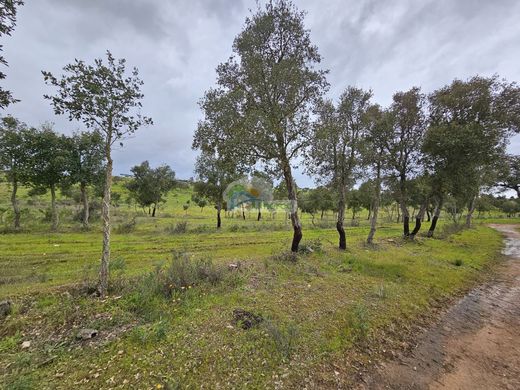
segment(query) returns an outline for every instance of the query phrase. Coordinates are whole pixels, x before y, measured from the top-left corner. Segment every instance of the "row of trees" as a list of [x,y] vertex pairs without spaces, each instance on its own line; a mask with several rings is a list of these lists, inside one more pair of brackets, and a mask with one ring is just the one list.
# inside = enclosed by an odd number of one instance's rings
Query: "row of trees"
[[[263,174],[282,179],[290,205],[290,217],[294,231],[291,250],[297,251],[302,235],[293,171],[295,164],[303,162],[307,172],[315,177],[317,182],[332,189],[337,196],[339,248],[346,249],[344,221],[349,193],[360,178],[371,179],[374,185],[370,234],[366,241],[371,242],[375,232],[382,188],[395,188],[402,212],[404,236],[413,238],[420,229],[422,216],[433,198],[436,206],[431,229],[432,233],[444,200],[448,195],[457,200],[456,213],[466,207],[468,226],[482,188],[498,181],[505,187],[518,189],[512,175],[498,175],[501,160],[506,165],[515,159],[505,157],[505,148],[509,136],[520,129],[520,90],[517,85],[494,78],[476,77],[466,81],[458,80],[426,96],[417,88],[395,94],[391,106],[384,108],[372,103],[372,92],[348,86],[337,103],[324,98],[328,88],[327,71],[319,68],[321,57],[304,26],[304,15],[289,0],[272,0],[247,18],[244,29],[234,40],[232,58],[217,67],[217,86],[206,93],[200,104],[205,116],[194,134],[193,147],[201,151],[196,164],[198,196],[215,202],[219,227],[225,187],[244,173],[262,168]],[[152,120],[140,114],[143,84],[136,68],[127,73],[125,59],[117,60],[107,51],[107,62],[99,58],[90,65],[78,60],[64,67],[62,77],[43,71],[44,81],[55,89],[55,94],[46,96],[57,114],[82,123],[92,136],[97,133],[101,139],[103,162],[103,244],[98,291],[103,297],[107,291],[110,251],[110,207],[112,179],[112,147],[141,127],[152,124]],[[50,165],[47,159],[60,156],[62,139],[46,157],[41,150],[51,150],[56,134],[47,128],[34,131],[28,129],[27,136],[32,169],[45,171]],[[409,184],[412,178],[423,183],[421,206],[412,233],[409,228]],[[52,192],[63,175],[61,171],[58,178],[39,183],[35,177],[26,180],[35,188],[47,188]],[[7,26],[14,26],[14,12],[7,17]],[[72,167],[64,175],[73,180]],[[2,13],[2,33],[11,31],[5,27]],[[11,159],[3,165],[15,167]]]
[[[424,214],[432,201],[436,205],[429,235],[433,234],[444,200],[449,196],[456,200],[458,214],[466,209],[466,225],[470,224],[481,189],[499,182],[501,167],[515,158],[504,155],[508,138],[520,129],[520,89],[517,84],[491,77],[476,76],[467,80],[458,80],[427,95],[417,87],[394,94],[391,105],[385,108],[373,103],[371,91],[349,86],[336,102],[324,97],[328,89],[327,71],[319,68],[321,57],[316,46],[311,43],[309,32],[304,26],[304,14],[288,0],[274,0],[257,9],[246,21],[243,31],[234,40],[232,58],[218,66],[216,86],[207,92],[200,103],[204,116],[194,136],[193,147],[201,151],[196,170],[201,185],[220,211],[223,190],[229,182],[250,169],[262,168],[270,177],[283,179],[291,205],[290,216],[294,232],[291,250],[296,252],[302,236],[302,228],[298,214],[297,193],[293,175],[293,165],[303,162],[306,171],[320,184],[332,189],[337,199],[337,226],[340,250],[347,248],[344,223],[348,194],[360,179],[373,180],[371,227],[367,242],[371,243],[375,234],[382,188],[393,188],[401,209],[404,237],[414,238],[419,231]],[[414,229],[410,232],[410,184],[412,180],[420,184],[420,209],[416,216]],[[502,185],[512,185],[504,179]]]
[[[59,222],[59,214],[56,200],[57,190],[67,194],[75,185],[79,188],[82,211],[82,222],[85,228],[89,228],[89,190],[96,196],[103,197],[106,169],[103,138],[99,131],[85,132],[76,132],[71,137],[56,133],[51,124],[44,124],[39,128],[29,127],[13,117],[8,116],[1,119],[0,128],[0,170],[3,171],[11,189],[11,201],[13,212],[13,226],[16,231],[20,228],[21,214],[18,197],[18,190],[21,185],[30,187],[29,195],[42,195],[50,191],[51,199],[51,222],[53,231],[57,229]],[[163,165],[153,169],[147,161],[131,168],[134,177],[125,184],[131,197],[140,207],[152,207],[154,217],[158,204],[165,201],[164,196],[176,186],[175,174],[169,166]]]
[[99,188],[103,183],[103,178],[105,169],[102,138],[100,132],[78,132],[69,137],[56,133],[50,124],[45,124],[38,129],[30,127],[12,117],[3,117],[0,135],[0,167],[4,172],[11,186],[11,201],[13,209],[15,230],[20,228],[20,209],[17,194],[20,185],[30,186],[30,194],[44,194],[49,191],[51,195],[51,214],[52,230],[57,229],[59,222],[59,215],[56,205],[56,196],[58,189],[65,190],[75,185],[79,185],[83,207],[83,224],[88,228],[89,220],[89,201],[87,188],[91,186]]
[[[313,225],[316,218],[322,220],[326,212],[333,212],[335,217],[337,212],[337,196],[331,189],[323,186],[315,188],[298,190],[299,208],[302,212],[311,214]],[[520,198],[514,198],[501,195],[499,192],[495,194],[482,194],[476,202],[475,209],[479,218],[485,215],[496,215],[500,213],[510,217],[514,216],[520,212]],[[346,202],[353,222],[360,211],[367,210],[366,219],[371,220],[375,198],[374,189],[374,183],[372,180],[361,184],[359,188],[350,190],[347,195]],[[388,188],[381,190],[380,199],[380,206],[384,209],[387,219],[400,223],[401,215],[395,192]],[[418,188],[412,179],[409,196],[408,208],[412,210],[411,218],[415,217],[421,210],[423,197],[422,188]],[[457,208],[457,200],[448,195],[444,201],[443,210],[453,222],[458,223],[461,217],[460,212]],[[431,222],[432,216],[436,208],[435,202],[430,202],[425,209],[425,213],[421,213],[424,221]]]

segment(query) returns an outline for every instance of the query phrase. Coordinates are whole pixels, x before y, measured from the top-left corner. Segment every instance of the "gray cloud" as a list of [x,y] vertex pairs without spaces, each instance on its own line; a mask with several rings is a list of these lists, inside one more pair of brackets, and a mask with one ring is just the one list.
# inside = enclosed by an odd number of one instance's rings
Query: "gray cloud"
[[[191,148],[191,137],[201,115],[196,102],[215,81],[215,67],[230,55],[233,39],[241,29],[250,9],[256,7],[254,0],[179,0],[175,1],[143,0],[40,0],[27,2],[20,10],[17,29],[5,42],[5,55],[10,65],[4,85],[23,101],[6,110],[33,126],[48,120],[55,122],[57,130],[67,133],[82,127],[54,115],[48,103],[41,96],[50,90],[43,83],[40,72],[43,68],[59,74],[62,67],[77,57],[88,61],[101,56],[109,48],[116,57],[125,57],[130,65],[137,66],[144,81],[144,112],[155,120],[155,126],[140,131],[115,153],[117,173],[128,172],[130,167],[148,158],[152,164],[169,163],[180,177],[191,177],[195,155]],[[510,80],[519,80],[520,40],[520,3],[514,0],[485,1],[477,0],[402,0],[390,2],[379,0],[332,0],[325,2],[297,0],[297,6],[307,11],[306,23],[323,57],[323,67],[330,69],[331,97],[336,98],[348,84],[374,89],[374,99],[384,105],[389,103],[393,92],[420,85],[426,93],[447,83],[454,78],[466,78],[474,74],[489,75],[496,73]],[[510,147],[513,152],[520,153],[520,141],[514,139]],[[300,174],[297,179],[301,185],[310,185],[312,181]]]

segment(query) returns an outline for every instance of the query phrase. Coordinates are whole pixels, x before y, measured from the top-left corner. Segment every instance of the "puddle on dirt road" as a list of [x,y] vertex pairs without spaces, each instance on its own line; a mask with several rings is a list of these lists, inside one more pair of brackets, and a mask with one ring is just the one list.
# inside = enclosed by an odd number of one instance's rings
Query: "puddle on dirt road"
[[519,226],[509,225],[489,225],[504,234],[504,246],[503,253],[508,257],[498,268],[496,277],[491,281],[474,289],[445,312],[438,322],[418,338],[416,347],[410,354],[397,360],[384,363],[381,368],[367,378],[360,388],[365,389],[466,389],[470,390],[520,389],[520,319],[520,239]]
[[494,224],[489,226],[503,233],[506,237],[504,241],[505,242],[505,246],[502,252],[504,255],[509,256],[516,258],[520,258],[520,234],[517,229],[520,227],[513,225],[500,225]]

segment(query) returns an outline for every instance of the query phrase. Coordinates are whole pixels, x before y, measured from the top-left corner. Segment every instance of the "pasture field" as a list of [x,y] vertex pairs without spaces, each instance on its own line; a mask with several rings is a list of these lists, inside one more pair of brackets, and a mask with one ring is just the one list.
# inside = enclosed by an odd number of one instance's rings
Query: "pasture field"
[[[348,251],[338,252],[332,212],[321,219],[304,215],[304,253],[294,257],[286,252],[293,232],[282,211],[273,217],[265,210],[263,221],[256,221],[256,212],[224,217],[222,231],[214,229],[215,211],[209,207],[202,211],[192,204],[186,212],[182,207],[192,195],[189,188],[175,190],[154,219],[124,202],[124,189],[118,185],[122,203],[115,209],[110,294],[104,301],[91,295],[101,251],[101,230],[96,221],[87,232],[71,219],[75,207],[68,198],[61,198],[62,224],[58,232],[49,232],[48,224],[42,220],[49,199],[45,196],[32,198],[22,192],[23,232],[10,232],[4,215],[4,233],[0,235],[0,298],[13,301],[13,313],[0,323],[0,386],[7,389],[86,388],[220,388],[335,387],[351,384],[375,361],[396,355],[410,347],[409,341],[417,327],[429,321],[445,303],[492,273],[494,264],[500,259],[501,235],[480,223],[470,230],[457,231],[441,222],[434,240],[420,235],[413,243],[400,238],[401,227],[383,214],[374,247],[363,244],[368,230],[365,211],[347,231]],[[253,314],[260,322],[246,330],[248,317],[237,319],[237,309]],[[97,336],[89,340],[76,339],[80,329],[97,329]],[[5,184],[0,187],[0,199],[8,199]],[[498,218],[479,221],[500,222]],[[1,205],[9,214],[7,203]],[[429,224],[423,223],[423,234]]]

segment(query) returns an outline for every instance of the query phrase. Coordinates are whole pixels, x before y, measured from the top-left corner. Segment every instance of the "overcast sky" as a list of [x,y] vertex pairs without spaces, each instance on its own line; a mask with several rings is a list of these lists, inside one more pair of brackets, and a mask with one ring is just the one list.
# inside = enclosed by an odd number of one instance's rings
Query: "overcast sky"
[[[125,57],[131,66],[137,66],[144,83],[143,113],[153,118],[155,125],[141,130],[115,153],[115,174],[128,173],[131,166],[148,159],[152,165],[168,163],[181,179],[192,176],[196,152],[191,150],[192,135],[201,116],[197,102],[215,81],[215,67],[230,56],[233,39],[240,31],[251,8],[255,8],[255,0],[28,0],[19,11],[17,27],[12,36],[3,40],[5,56],[10,64],[3,85],[22,101],[6,110],[33,127],[47,121],[56,122],[56,130],[66,133],[81,129],[81,125],[56,116],[42,95],[53,91],[42,82],[41,69],[60,74],[62,67],[76,58],[90,62],[109,49],[117,57]],[[296,0],[297,7],[307,11],[306,25],[311,31],[311,37],[323,57],[323,67],[329,70],[330,96],[336,99],[348,84],[373,90],[375,102],[387,106],[393,93],[417,85],[426,93],[448,83],[454,78],[465,78],[477,74],[488,76],[496,73],[511,81],[520,81],[520,0],[403,0],[395,1],[373,0]],[[297,174],[297,183],[302,186],[313,184],[310,179]],[[520,153],[520,142],[516,138],[509,148],[513,153]]]

